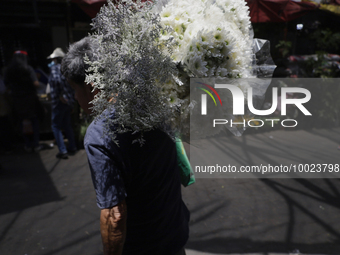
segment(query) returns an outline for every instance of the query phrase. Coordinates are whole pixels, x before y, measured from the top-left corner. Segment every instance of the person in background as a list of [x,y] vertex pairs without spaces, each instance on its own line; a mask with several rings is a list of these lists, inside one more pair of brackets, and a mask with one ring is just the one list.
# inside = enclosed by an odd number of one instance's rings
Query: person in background
[[0,73],[0,153],[5,153],[10,152],[12,148],[10,147],[12,146],[11,139],[11,134],[10,111],[11,111],[9,102],[7,90],[3,81],[3,77]]
[[[61,48],[56,48],[50,56],[47,58],[52,60],[49,66],[51,70],[50,75],[48,81],[50,88],[50,94],[52,102],[52,130],[54,134],[59,151],[56,157],[62,159],[67,159],[69,155],[73,155],[77,150],[73,131],[71,123],[71,115],[73,108],[74,100],[74,92],[70,86],[67,82],[65,78],[61,73],[60,68],[61,61],[65,54]],[[63,137],[62,131],[63,129],[68,140],[68,149],[66,148]]]
[[38,79],[39,85],[39,87],[37,89],[37,93],[38,95],[42,95],[46,94],[47,85],[45,83],[41,82],[42,73],[40,72],[43,72],[39,70],[35,70],[36,75]]
[[[115,255],[126,254],[140,255],[145,254],[180,255],[185,255],[184,246],[188,240],[189,230],[188,225],[190,214],[182,199],[181,190],[180,174],[177,163],[177,155],[175,142],[166,134],[157,129],[144,133],[145,142],[142,147],[137,143],[131,143],[139,135],[130,133],[118,134],[116,138],[119,142],[119,146],[107,135],[103,132],[105,123],[104,119],[99,118],[88,127],[84,142],[97,199],[97,205],[101,209],[100,220],[101,235],[105,254]],[[89,102],[95,97],[91,85],[85,83],[85,71],[87,67],[84,62],[85,54],[92,62],[96,57],[95,50],[97,45],[93,39],[87,37],[70,46],[69,50],[62,62],[62,71],[75,91],[76,98],[81,106],[87,113],[91,113]]]
[[22,50],[19,50],[14,52],[11,62],[4,70],[4,81],[12,99],[13,106],[12,106],[14,113],[18,118],[25,142],[25,150],[29,152],[34,151],[36,152],[41,150],[43,146],[39,144],[39,122],[42,118],[43,110],[36,92],[37,87],[40,85],[33,69],[28,63],[27,59],[28,55],[26,51]]

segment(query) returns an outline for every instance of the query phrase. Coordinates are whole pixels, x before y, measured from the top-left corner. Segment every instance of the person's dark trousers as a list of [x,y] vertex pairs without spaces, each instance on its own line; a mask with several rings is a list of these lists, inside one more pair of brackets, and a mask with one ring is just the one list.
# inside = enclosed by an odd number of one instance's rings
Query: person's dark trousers
[[[24,134],[23,135],[24,141],[25,143],[25,147],[28,149],[33,149],[39,146],[39,121],[37,117],[34,117],[30,118],[25,118],[31,122],[33,134],[28,134],[30,135]],[[25,119],[20,120],[21,130],[23,130],[23,121]]]
[[69,143],[69,150],[73,151],[76,150],[76,145],[73,130],[71,124],[71,116],[72,108],[68,105],[61,102],[59,102],[58,105],[52,107],[52,130],[54,134],[59,150],[60,153],[63,154],[67,153],[67,151],[63,138],[62,130],[65,130],[64,131]]

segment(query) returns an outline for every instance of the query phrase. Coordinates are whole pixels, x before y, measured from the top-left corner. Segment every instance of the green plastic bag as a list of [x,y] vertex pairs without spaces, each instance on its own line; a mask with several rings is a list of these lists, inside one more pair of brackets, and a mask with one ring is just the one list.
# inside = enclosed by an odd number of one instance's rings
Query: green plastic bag
[[176,139],[176,144],[177,156],[178,164],[180,171],[181,182],[184,187],[186,187],[194,183],[195,183],[195,179],[194,174],[191,167],[190,163],[187,156],[182,142],[181,139],[177,138]]

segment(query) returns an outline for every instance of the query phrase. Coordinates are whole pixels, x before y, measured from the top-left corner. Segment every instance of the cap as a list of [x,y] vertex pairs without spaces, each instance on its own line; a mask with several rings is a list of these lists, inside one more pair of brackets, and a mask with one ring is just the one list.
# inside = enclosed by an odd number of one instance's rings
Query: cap
[[61,48],[56,48],[51,55],[47,57],[47,59],[51,59],[60,57],[61,58],[65,56],[65,54]]
[[28,55],[26,51],[20,50],[18,50],[13,53],[15,54],[23,54],[27,56]]

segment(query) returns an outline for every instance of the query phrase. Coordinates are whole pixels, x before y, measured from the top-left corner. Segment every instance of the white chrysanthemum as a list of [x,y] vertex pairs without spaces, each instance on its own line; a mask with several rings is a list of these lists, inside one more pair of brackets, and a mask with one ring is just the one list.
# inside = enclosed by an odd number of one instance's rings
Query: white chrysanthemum
[[206,6],[203,13],[204,20],[211,25],[216,25],[220,22],[224,20],[225,20],[224,14],[220,8],[215,4],[211,5],[206,5]]
[[202,60],[201,56],[197,55],[196,55],[192,57],[191,57],[188,62],[187,65],[190,71],[199,77],[203,77],[207,76],[206,73],[208,70],[206,67],[207,62]]
[[180,106],[179,103],[180,105],[180,100],[177,95],[177,92],[175,91],[170,91],[170,93],[168,95],[168,101],[170,105],[170,107],[175,107]]
[[[199,74],[203,76],[244,77],[248,76],[251,59],[251,39],[249,35],[249,31],[250,21],[248,8],[243,0],[236,1],[228,0],[192,0],[186,1],[172,0],[162,9],[161,16],[168,16],[161,19],[162,23],[171,26],[174,30],[171,34],[178,43],[178,47],[174,49],[172,58],[185,66],[196,76]],[[186,19],[184,30],[179,23]],[[202,58],[198,62],[198,56]]]

